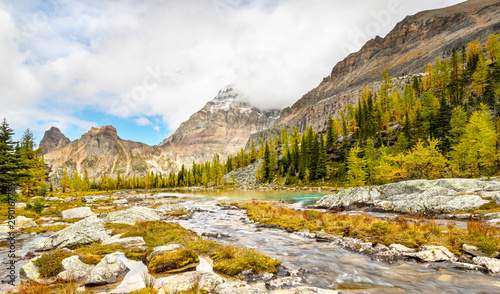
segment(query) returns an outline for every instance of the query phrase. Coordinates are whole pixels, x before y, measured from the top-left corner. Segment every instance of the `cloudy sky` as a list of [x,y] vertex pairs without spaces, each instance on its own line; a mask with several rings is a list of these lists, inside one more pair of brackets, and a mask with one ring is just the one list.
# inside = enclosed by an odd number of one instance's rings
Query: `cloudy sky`
[[329,74],[334,65],[350,53],[356,51],[368,40],[378,35],[384,36],[406,16],[424,10],[443,7],[462,2],[455,0],[246,0],[122,0],[118,1],[90,0],[83,1],[69,0],[0,0],[0,117],[4,117],[19,137],[29,127],[39,141],[50,126],[57,126],[72,140],[77,139],[92,126],[112,124],[116,127],[121,138],[157,144],[228,84],[234,85],[256,106],[262,108],[282,108],[292,104]]

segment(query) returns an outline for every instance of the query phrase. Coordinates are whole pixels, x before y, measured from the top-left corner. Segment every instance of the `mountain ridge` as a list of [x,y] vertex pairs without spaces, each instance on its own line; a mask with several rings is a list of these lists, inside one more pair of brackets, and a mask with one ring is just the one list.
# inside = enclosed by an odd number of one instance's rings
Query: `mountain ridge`
[[[273,127],[280,128],[287,126],[297,126],[303,131],[305,125],[316,125],[317,130],[323,129],[329,113],[333,116],[338,115],[338,108],[326,106],[322,109],[314,109],[323,113],[320,124],[317,118],[310,119],[312,113],[308,109],[323,100],[333,98],[332,102],[343,105],[356,103],[361,94],[361,87],[380,81],[382,70],[387,69],[390,76],[396,77],[411,74],[418,74],[424,72],[426,66],[437,58],[442,58],[450,56],[453,47],[458,49],[477,39],[482,42],[486,41],[490,34],[500,31],[500,2],[492,0],[470,0],[456,5],[440,9],[423,11],[411,16],[407,16],[401,21],[383,38],[378,36],[368,42],[357,52],[352,53],[334,66],[329,76],[325,77],[319,85],[304,95],[291,106],[283,109],[282,114]],[[341,96],[345,93],[356,91],[359,94],[346,97]]]

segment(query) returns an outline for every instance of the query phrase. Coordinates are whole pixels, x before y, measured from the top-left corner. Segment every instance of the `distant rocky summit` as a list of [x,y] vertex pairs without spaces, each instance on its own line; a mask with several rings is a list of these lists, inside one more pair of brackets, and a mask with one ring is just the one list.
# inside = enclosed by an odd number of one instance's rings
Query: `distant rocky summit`
[[338,193],[324,196],[314,206],[317,208],[325,208],[329,209],[340,208],[345,208],[353,205],[370,206],[381,210],[415,214],[430,214],[451,213],[473,209],[477,209],[491,201],[495,201],[500,204],[500,179],[491,180],[473,179],[441,179],[437,180],[417,180],[407,181],[379,186],[373,186],[355,187],[347,189],[342,189]]
[[50,152],[59,147],[62,147],[70,143],[70,141],[58,128],[53,126],[48,130],[45,133],[39,145],[40,148],[42,148],[42,154],[45,154]]
[[131,176],[136,175],[144,176],[148,170],[155,172],[166,172],[172,167],[168,157],[162,154],[158,147],[154,147],[138,142],[124,140],[119,137],[116,129],[112,126],[103,126],[99,128],[93,127],[79,139],[67,143],[52,150],[44,155],[45,160],[52,170],[51,178],[60,179],[65,168],[70,175],[76,171],[82,175],[85,169],[87,170],[90,178],[94,177],[99,178],[105,174],[114,177],[118,174]]

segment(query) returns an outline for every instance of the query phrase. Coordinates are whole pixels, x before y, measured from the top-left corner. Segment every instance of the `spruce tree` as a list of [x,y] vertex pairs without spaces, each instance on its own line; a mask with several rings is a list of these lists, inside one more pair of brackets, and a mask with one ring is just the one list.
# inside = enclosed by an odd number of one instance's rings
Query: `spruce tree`
[[14,132],[10,128],[5,118],[0,128],[0,195],[4,196],[8,193],[10,189],[15,187],[19,182],[19,178],[20,172],[19,165],[20,163],[15,154],[16,144],[12,139]]
[[321,179],[325,178],[327,169],[327,163],[326,152],[325,152],[323,135],[321,133],[319,140],[318,156],[317,163],[315,178],[317,179]]

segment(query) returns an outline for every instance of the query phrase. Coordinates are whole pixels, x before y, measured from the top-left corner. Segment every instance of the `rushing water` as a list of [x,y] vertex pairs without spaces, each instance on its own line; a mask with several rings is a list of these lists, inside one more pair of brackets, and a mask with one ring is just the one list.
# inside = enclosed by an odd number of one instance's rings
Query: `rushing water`
[[218,242],[255,248],[260,252],[281,261],[283,265],[290,269],[305,269],[311,273],[307,281],[310,285],[323,288],[343,289],[343,292],[362,288],[362,292],[377,293],[500,293],[500,278],[493,277],[479,272],[466,272],[450,269],[435,270],[427,268],[423,265],[410,262],[402,262],[395,264],[389,264],[373,261],[367,256],[342,249],[327,243],[320,243],[312,239],[303,237],[276,229],[260,228],[249,222],[245,212],[240,210],[224,210],[216,206],[217,201],[194,201],[184,203],[190,208],[199,208],[204,211],[195,213],[192,219],[176,221],[181,225],[195,231],[200,235],[205,232],[231,236],[227,238],[219,238]]

